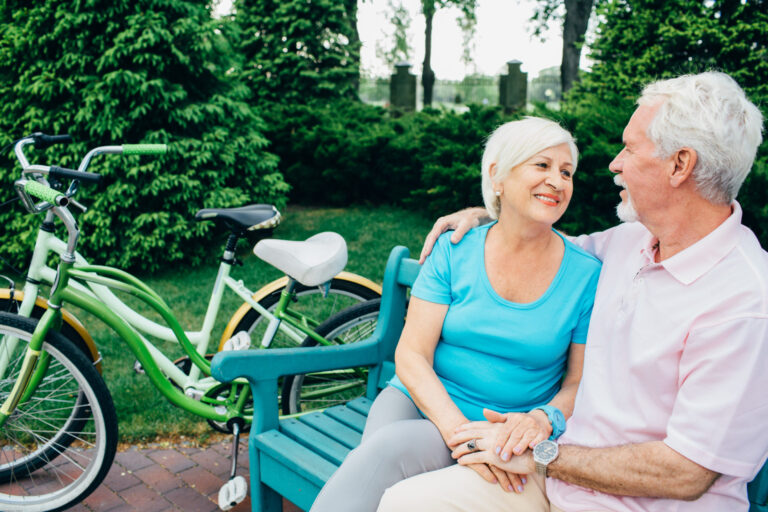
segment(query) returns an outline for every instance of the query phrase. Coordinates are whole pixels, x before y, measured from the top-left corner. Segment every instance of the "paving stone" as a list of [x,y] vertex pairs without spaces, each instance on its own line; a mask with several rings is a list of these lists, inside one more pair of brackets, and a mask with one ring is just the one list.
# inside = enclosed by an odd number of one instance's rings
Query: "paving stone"
[[155,490],[148,487],[143,483],[126,490],[121,493],[121,497],[129,504],[136,509],[145,512],[159,512],[168,510],[172,508],[172,504]]
[[218,493],[225,480],[212,474],[204,468],[197,466],[183,472],[178,476],[192,488],[204,496],[208,496],[214,493]]
[[113,465],[106,477],[102,485],[107,485],[112,490],[118,493],[123,490],[134,486],[140,482],[139,478],[118,465]]
[[148,454],[148,457],[164,467],[169,471],[173,473],[178,473],[195,465],[195,463],[189,458],[180,453],[174,449],[165,449],[154,451]]
[[228,456],[224,456],[212,447],[209,447],[196,454],[192,455],[191,459],[198,464],[217,476],[229,476],[231,466],[231,462]]
[[163,496],[175,506],[180,508],[186,512],[213,512],[218,510],[218,506],[214,503],[194,490],[188,487],[174,489]]
[[153,465],[134,472],[134,474],[146,484],[162,493],[181,487],[182,483],[178,476],[170,472],[164,468],[158,465]]
[[146,467],[156,463],[135,447],[133,447],[126,451],[118,453],[115,458],[116,463],[123,467],[130,472]]
[[119,506],[125,505],[125,502],[115,493],[106,486],[105,485],[101,485],[89,496],[85,499],[84,504],[93,510],[101,512],[107,512]]

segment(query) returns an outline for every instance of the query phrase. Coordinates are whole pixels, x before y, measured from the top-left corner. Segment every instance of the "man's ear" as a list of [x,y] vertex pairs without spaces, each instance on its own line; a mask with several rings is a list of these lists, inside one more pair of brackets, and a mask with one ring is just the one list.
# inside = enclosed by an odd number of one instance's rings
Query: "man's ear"
[[670,184],[675,188],[679,187],[691,177],[697,161],[697,152],[691,148],[684,147],[677,151],[672,157],[673,168],[670,177]]

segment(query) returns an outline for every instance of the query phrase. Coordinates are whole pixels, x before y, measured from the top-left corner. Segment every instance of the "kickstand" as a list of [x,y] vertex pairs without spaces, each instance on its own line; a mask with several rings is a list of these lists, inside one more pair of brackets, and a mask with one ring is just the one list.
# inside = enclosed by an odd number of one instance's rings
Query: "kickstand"
[[245,478],[236,475],[239,446],[239,437],[244,423],[242,418],[234,418],[228,422],[234,436],[233,442],[232,465],[229,479],[221,488],[219,492],[218,501],[220,509],[226,511],[231,509],[244,500],[247,494],[247,484]]

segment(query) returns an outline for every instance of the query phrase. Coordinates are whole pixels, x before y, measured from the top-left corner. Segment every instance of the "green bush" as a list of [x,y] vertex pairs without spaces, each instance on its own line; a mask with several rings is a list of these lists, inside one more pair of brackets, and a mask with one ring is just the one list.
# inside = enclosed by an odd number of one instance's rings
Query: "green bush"
[[[227,76],[232,54],[220,31],[221,23],[211,19],[205,3],[195,0],[136,0],[132,1],[72,0],[34,3],[11,0],[0,5],[0,127],[0,145],[32,132],[71,133],[77,143],[33,153],[32,161],[74,167],[87,150],[95,146],[125,143],[168,143],[171,151],[163,157],[96,157],[91,170],[104,174],[105,182],[100,188],[84,187],[79,199],[91,209],[79,217],[83,234],[81,250],[96,261],[130,267],[151,269],[177,262],[198,262],[207,251],[212,225],[191,220],[199,208],[237,206],[253,202],[273,202],[284,205],[287,186],[278,170],[276,157],[264,151],[267,143],[260,118],[246,102],[251,91]],[[31,250],[37,225],[20,207],[0,210],[2,255],[20,266]],[[21,173],[15,161],[6,152],[0,166],[1,202],[13,196],[12,183]]]
[[338,101],[317,106],[287,105],[272,106],[265,114],[269,127],[266,134],[273,143],[270,149],[280,157],[280,167],[291,188],[290,201],[306,204],[344,205],[349,204],[401,204],[435,214],[459,207],[480,204],[479,172],[483,141],[494,128],[505,121],[499,109],[474,107],[464,114],[430,109],[393,118],[384,109],[351,101]]

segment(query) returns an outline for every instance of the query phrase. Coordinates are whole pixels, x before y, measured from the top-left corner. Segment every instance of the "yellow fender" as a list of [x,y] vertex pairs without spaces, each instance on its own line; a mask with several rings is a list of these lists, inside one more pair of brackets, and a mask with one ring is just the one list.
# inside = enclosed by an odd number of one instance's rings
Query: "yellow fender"
[[[219,347],[219,352],[223,347],[224,343],[234,335],[234,330],[247,313],[253,308],[247,303],[243,303],[230,319],[221,337]],[[360,275],[343,271],[333,278],[356,283],[375,291],[381,296],[382,291],[382,287],[373,281]],[[288,277],[284,276],[269,283],[254,293],[252,297],[255,302],[259,302],[267,296],[274,292],[283,288],[288,284]]]
[[[79,336],[87,348],[91,359],[95,364],[97,370],[101,375],[102,369],[101,360],[101,356],[92,337],[78,319],[68,311],[62,308],[62,318],[63,322],[70,326]],[[35,301],[36,306],[46,310],[48,305],[46,300],[38,296]],[[11,297],[9,288],[0,289],[0,300],[12,298]],[[24,291],[15,290],[13,300],[21,302],[24,296]]]

